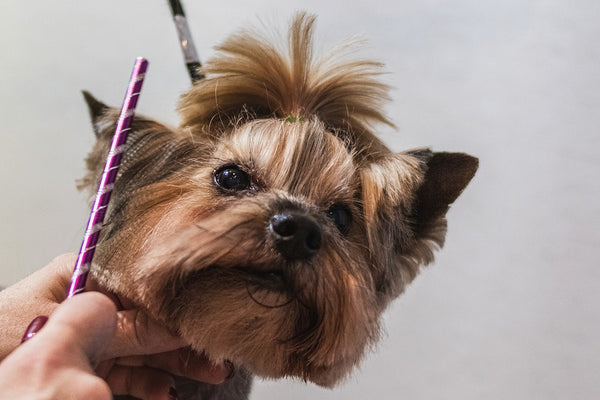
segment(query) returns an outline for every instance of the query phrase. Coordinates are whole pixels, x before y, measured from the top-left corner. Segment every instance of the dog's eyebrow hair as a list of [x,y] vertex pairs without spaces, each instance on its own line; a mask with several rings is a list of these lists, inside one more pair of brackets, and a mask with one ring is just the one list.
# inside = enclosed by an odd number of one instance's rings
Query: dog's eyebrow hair
[[355,191],[356,169],[351,153],[347,149],[344,142],[327,131],[321,122],[314,120],[308,120],[304,122],[287,123],[283,121],[270,119],[248,122],[231,133],[217,151],[220,160],[235,160],[235,164],[248,166],[259,184],[289,191],[293,193],[301,193],[316,199],[321,203],[327,202],[332,198],[351,198]]

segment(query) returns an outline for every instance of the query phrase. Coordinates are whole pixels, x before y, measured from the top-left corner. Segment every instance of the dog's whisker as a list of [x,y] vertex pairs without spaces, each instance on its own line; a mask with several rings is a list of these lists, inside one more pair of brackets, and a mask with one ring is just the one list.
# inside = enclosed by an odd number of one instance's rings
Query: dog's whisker
[[294,301],[294,297],[289,297],[289,299],[285,302],[281,304],[277,305],[269,305],[264,303],[260,301],[254,296],[250,290],[251,284],[247,283],[246,287],[247,293],[250,299],[254,302],[262,307],[270,309],[276,309],[285,307],[289,305]]

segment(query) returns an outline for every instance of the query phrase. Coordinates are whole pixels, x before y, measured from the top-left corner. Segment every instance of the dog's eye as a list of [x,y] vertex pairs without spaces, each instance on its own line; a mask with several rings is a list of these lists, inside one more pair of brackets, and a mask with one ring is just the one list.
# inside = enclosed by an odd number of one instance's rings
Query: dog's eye
[[220,187],[228,191],[239,191],[247,189],[250,187],[251,181],[249,175],[238,167],[234,165],[227,165],[216,170],[213,175],[214,182]]
[[341,233],[344,234],[348,233],[349,228],[352,220],[352,215],[349,209],[346,205],[342,204],[334,204],[328,209],[327,213]]

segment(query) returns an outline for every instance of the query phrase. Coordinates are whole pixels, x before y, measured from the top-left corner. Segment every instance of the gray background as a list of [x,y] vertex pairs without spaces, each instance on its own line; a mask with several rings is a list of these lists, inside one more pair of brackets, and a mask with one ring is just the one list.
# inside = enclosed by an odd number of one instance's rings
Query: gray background
[[[386,314],[387,336],[346,383],[332,391],[297,382],[258,382],[252,399],[600,399],[600,330],[599,205],[600,41],[600,2],[596,0],[500,1],[485,0],[341,1],[189,1],[184,2],[198,50],[204,60],[212,54],[212,47],[237,28],[262,21],[282,27],[296,8],[319,13],[317,44],[322,48],[358,34],[369,40],[363,54],[383,61],[389,74],[384,79],[394,87],[394,102],[386,109],[400,129],[382,129],[382,136],[396,150],[425,145],[438,150],[465,151],[481,157],[481,170],[449,214],[450,228],[446,248]],[[74,181],[83,174],[83,158],[93,142],[86,109],[78,90],[86,88],[109,104],[120,105],[134,58],[141,54],[152,61],[138,111],[176,125],[176,99],[189,85],[166,1],[31,1],[1,0],[0,5],[0,107],[1,129],[0,284],[11,284],[63,252],[77,250],[89,209],[83,195],[76,191]]]

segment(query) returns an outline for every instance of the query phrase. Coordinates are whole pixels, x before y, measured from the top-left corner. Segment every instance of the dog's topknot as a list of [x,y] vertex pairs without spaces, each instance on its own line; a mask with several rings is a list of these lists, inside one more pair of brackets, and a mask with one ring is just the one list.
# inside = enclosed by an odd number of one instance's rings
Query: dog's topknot
[[342,49],[318,60],[313,59],[312,35],[315,16],[300,12],[294,17],[289,31],[287,55],[257,32],[245,30],[234,35],[217,48],[218,54],[206,63],[201,72],[207,76],[182,97],[180,104],[182,127],[189,129],[196,135],[204,135],[248,119],[267,118],[293,119],[298,120],[316,118],[323,122],[326,128],[344,140],[349,140],[351,145],[367,152],[382,151],[384,147],[373,134],[373,125],[377,123],[392,124],[382,111],[383,105],[388,99],[388,87],[377,79],[381,72],[381,63],[365,60],[348,60]]

